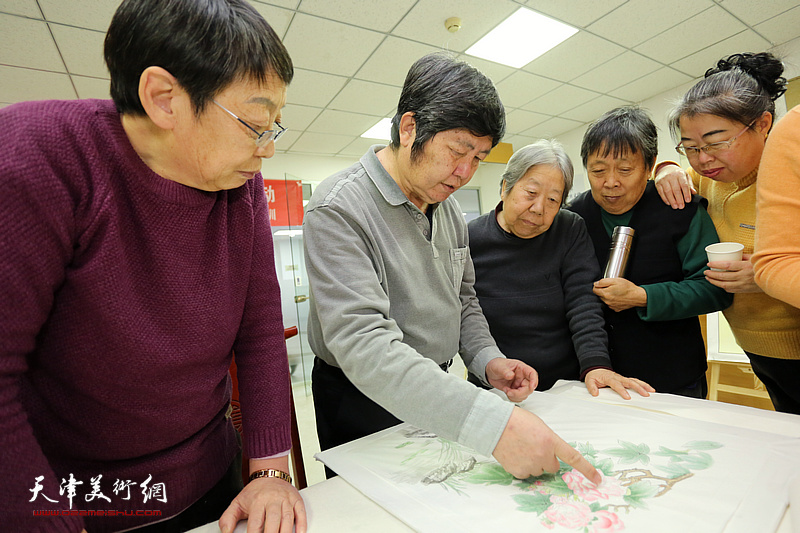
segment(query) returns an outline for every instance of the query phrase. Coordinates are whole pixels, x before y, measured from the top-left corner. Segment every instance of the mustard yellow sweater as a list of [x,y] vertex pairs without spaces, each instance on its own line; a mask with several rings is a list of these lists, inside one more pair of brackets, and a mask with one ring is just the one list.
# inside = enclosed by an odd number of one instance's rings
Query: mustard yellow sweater
[[[800,310],[764,293],[735,293],[733,305],[723,311],[739,345],[748,352],[763,356],[784,359],[800,359]],[[753,254],[756,223],[756,192],[757,168],[749,175],[734,183],[724,183],[715,181],[698,174],[691,167],[688,171],[699,194],[709,200],[708,211],[714,223],[721,242],[737,242],[744,245],[743,254]]]

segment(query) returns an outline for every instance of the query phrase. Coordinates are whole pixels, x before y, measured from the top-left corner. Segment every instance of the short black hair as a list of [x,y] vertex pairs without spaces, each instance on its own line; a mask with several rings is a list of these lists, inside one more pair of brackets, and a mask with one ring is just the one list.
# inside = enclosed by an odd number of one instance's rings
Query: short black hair
[[140,77],[143,71],[150,66],[159,66],[171,73],[190,97],[195,113],[199,115],[216,94],[238,79],[251,80],[264,84],[273,73],[287,86],[293,78],[293,66],[289,54],[272,28],[254,8],[244,0],[124,0],[115,12],[105,38],[104,53],[111,80],[111,95],[119,112],[140,115],[145,114],[138,93]]
[[445,53],[434,53],[422,57],[411,66],[407,75],[398,104],[397,112],[392,121],[390,146],[395,150],[399,147],[399,119],[407,112],[413,112],[416,124],[416,137],[411,150],[411,159],[416,159],[422,154],[424,144],[441,131],[463,128],[478,137],[492,137],[492,147],[496,146],[505,133],[505,112],[496,89],[489,78],[472,66]]
[[584,135],[581,147],[581,156],[584,167],[586,167],[589,156],[603,149],[602,157],[612,154],[616,158],[627,152],[633,154],[642,153],[646,167],[652,169],[657,158],[658,148],[657,128],[648,114],[638,106],[622,106],[606,113],[589,126]]

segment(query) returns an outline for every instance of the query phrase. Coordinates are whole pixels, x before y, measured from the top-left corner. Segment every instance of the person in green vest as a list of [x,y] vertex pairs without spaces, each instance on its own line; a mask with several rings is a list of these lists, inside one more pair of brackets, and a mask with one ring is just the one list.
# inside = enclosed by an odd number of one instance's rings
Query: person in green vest
[[567,208],[583,216],[600,266],[608,262],[612,232],[616,226],[632,227],[635,231],[625,278],[603,278],[594,283],[594,293],[602,299],[612,365],[617,373],[646,381],[658,391],[705,399],[707,392],[705,346],[697,316],[726,308],[732,303],[731,295],[709,283],[702,274],[707,268],[705,246],[718,242],[718,236],[705,207],[705,200],[695,195],[684,210],[673,210],[661,200],[653,182],[648,180],[657,157],[657,128],[645,111],[635,106],[625,106],[607,112],[588,128],[582,141],[581,155],[591,189],[578,196]]

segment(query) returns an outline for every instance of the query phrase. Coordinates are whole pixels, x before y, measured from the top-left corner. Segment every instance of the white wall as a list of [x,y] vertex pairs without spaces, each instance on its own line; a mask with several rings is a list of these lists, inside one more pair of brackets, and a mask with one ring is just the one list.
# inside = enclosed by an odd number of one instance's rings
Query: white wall
[[263,160],[261,169],[264,179],[283,179],[287,173],[306,182],[315,184],[320,182],[328,176],[353,164],[358,158],[354,157],[302,155],[296,154],[277,153],[272,158]]
[[505,165],[498,163],[481,163],[475,174],[466,187],[477,188],[480,190],[482,212],[485,213],[493,210],[500,201],[500,182],[502,174],[505,169]]

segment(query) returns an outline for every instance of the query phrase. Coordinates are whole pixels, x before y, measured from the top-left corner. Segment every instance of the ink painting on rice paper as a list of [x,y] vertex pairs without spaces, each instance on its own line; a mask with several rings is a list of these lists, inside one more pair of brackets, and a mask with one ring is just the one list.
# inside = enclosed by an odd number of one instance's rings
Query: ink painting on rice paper
[[509,475],[492,457],[483,456],[468,448],[406,423],[321,453],[317,457],[356,488],[417,531],[447,532],[514,530],[595,533],[623,532],[717,532],[760,531],[774,531],[786,505],[781,503],[793,467],[775,468],[782,460],[764,443],[765,434],[603,404],[590,405],[583,401],[535,393],[521,406],[535,412],[599,470],[604,480],[597,487],[563,461],[558,472],[521,480]]

